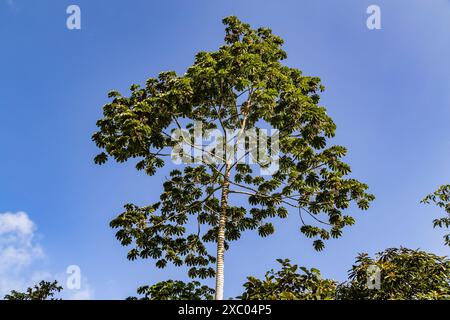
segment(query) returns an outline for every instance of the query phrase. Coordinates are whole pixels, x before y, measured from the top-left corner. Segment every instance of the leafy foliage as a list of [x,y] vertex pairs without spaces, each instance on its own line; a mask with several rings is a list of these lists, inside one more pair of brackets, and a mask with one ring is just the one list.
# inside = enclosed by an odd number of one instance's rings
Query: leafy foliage
[[[450,261],[446,258],[422,251],[402,248],[391,248],[377,254],[376,258],[371,258],[365,253],[359,255],[356,260],[356,263],[349,272],[349,281],[339,286],[337,291],[339,299],[347,299],[354,300],[365,299],[376,300],[399,299],[413,300],[420,299],[450,299]],[[381,285],[380,289],[370,289],[367,287],[368,277],[368,268],[371,266],[377,266],[381,272]]]
[[[165,164],[164,157],[168,156],[176,143],[171,138],[171,133],[183,124],[192,129],[194,122],[200,122],[205,129],[219,129],[226,138],[227,129],[243,131],[258,128],[274,128],[279,130],[280,168],[276,174],[264,177],[253,172],[254,167],[229,159],[230,150],[236,150],[236,145],[226,145],[222,163],[211,163],[203,160],[200,164],[185,167],[184,171],[174,170],[163,184],[164,189],[159,202],[143,207],[127,204],[124,212],[111,222],[112,227],[118,229],[116,236],[123,246],[131,246],[128,259],[149,258],[156,259],[156,267],[163,268],[170,262],[177,266],[185,265],[189,266],[189,276],[203,278],[215,276],[215,271],[211,264],[222,258],[221,243],[227,250],[230,242],[238,240],[245,230],[256,230],[263,238],[274,233],[276,220],[288,217],[288,208],[299,214],[300,231],[313,240],[314,249],[323,250],[325,239],[341,237],[343,228],[354,223],[354,217],[342,213],[353,204],[362,209],[367,209],[374,196],[366,192],[367,185],[349,177],[351,169],[342,159],[347,151],[343,146],[327,146],[327,139],[334,136],[336,127],[323,106],[319,105],[320,94],[324,89],[319,78],[303,75],[301,71],[285,66],[280,62],[288,56],[282,48],[283,40],[266,28],[253,29],[233,16],[225,18],[225,43],[215,52],[198,52],[194,63],[181,77],[172,71],[162,73],[156,78],[150,78],[144,87],[132,84],[130,96],[126,97],[115,91],[108,94],[112,101],[104,106],[102,119],[97,122],[99,130],[92,137],[97,146],[104,150],[94,159],[97,164],[104,164],[110,157],[119,162],[136,159],[136,168],[152,175]],[[235,206],[227,199],[232,196],[247,198],[248,207]],[[209,253],[207,243],[218,243],[217,254]],[[192,222],[199,224],[196,231],[191,231]],[[260,167],[268,166],[265,162],[257,160]]]
[[5,300],[48,300],[46,299],[54,300],[53,297],[56,293],[61,291],[63,288],[59,286],[57,281],[52,282],[42,281],[33,287],[28,288],[25,292],[19,292],[14,290],[9,294],[4,297]]
[[[449,229],[450,225],[450,185],[442,185],[438,190],[431,194],[425,197],[421,202],[426,204],[433,203],[439,207],[444,209],[447,215],[447,216],[440,218],[434,220],[433,223],[434,227],[445,228]],[[444,237],[444,241],[446,245],[450,246],[450,234],[446,234]]]
[[[138,288],[137,293],[145,296],[139,300],[212,300],[213,298],[214,290],[206,286],[202,286],[199,282],[195,281],[187,283],[180,281],[167,280],[169,281],[163,281],[151,286],[143,286]],[[128,298],[131,300],[136,300],[139,298]]]
[[[283,260],[279,259],[277,260],[282,266],[281,270],[277,271],[272,270],[266,273],[265,279],[261,280],[253,277],[248,277],[248,281],[244,285],[245,291],[239,298],[245,300],[330,300],[335,298],[336,283],[332,280],[322,279],[320,275],[320,271],[314,268],[310,269],[291,264],[288,259]],[[302,272],[301,274],[297,273],[299,268]]]

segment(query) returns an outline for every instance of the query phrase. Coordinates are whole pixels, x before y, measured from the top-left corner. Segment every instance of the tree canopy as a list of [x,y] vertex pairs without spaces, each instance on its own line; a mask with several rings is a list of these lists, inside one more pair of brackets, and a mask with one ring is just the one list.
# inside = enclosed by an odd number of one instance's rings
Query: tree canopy
[[3,298],[6,300],[49,300],[47,299],[53,300],[54,295],[59,292],[63,289],[58,283],[57,281],[50,282],[46,281],[41,281],[40,283],[32,287],[29,287],[25,292],[21,292],[14,290],[12,291]]
[[[450,300],[450,260],[446,257],[441,257],[428,252],[400,247],[401,248],[389,248],[379,253],[373,258],[366,253],[358,255],[354,264],[349,272],[349,277],[347,281],[339,284],[334,280],[322,278],[319,270],[314,268],[310,269],[291,264],[289,260],[277,260],[283,267],[278,271],[271,270],[266,273],[265,278],[261,280],[254,277],[248,277],[248,281],[244,285],[245,292],[238,298],[253,300],[331,300]],[[369,285],[372,280],[373,271],[379,272],[379,287]]]
[[[389,248],[377,254],[373,259],[366,253],[360,254],[349,272],[349,281],[339,286],[337,291],[339,299],[350,299],[354,300],[363,299],[377,300],[400,299],[412,300],[435,299],[450,299],[450,261],[445,257],[440,257],[431,253],[400,247],[402,248]],[[369,288],[367,284],[371,266],[376,266],[380,273],[380,289]]]
[[214,296],[214,289],[204,285],[197,281],[187,282],[189,283],[177,280],[170,280],[166,281],[162,281],[150,286],[142,286],[137,289],[137,293],[144,296],[140,298],[131,297],[128,299],[133,300],[205,300],[212,300]]
[[[322,279],[319,270],[314,268],[310,269],[291,264],[289,259],[278,259],[277,261],[282,265],[281,270],[277,271],[271,270],[266,273],[265,279],[261,280],[254,277],[248,277],[248,281],[244,285],[245,291],[239,298],[243,300],[331,300],[335,298],[336,282],[328,279]],[[297,272],[301,269],[301,273]]]

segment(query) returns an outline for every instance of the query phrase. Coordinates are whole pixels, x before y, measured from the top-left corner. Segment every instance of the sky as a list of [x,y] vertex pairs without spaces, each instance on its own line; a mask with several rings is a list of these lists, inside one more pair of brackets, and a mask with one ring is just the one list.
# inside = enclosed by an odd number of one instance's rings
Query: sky
[[[59,0],[0,0],[0,296],[12,289],[21,289],[42,279],[56,279],[66,287],[62,297],[69,299],[122,299],[136,294],[136,287],[168,279],[186,280],[185,269],[156,269],[152,261],[127,261],[127,249],[120,246],[108,224],[121,210],[125,203],[144,205],[157,202],[166,168],[152,178],[135,170],[132,163],[96,166],[92,158],[99,152],[90,139],[111,89],[126,92],[132,83],[144,84],[146,79],[163,71],[174,70],[181,74],[192,64],[195,53],[201,50],[214,51],[223,43],[224,30],[221,19],[233,14],[254,27],[267,26],[284,39],[288,58],[284,64],[302,70],[305,75],[320,76],[326,88],[321,101],[338,126],[333,142],[346,146],[350,152],[345,159],[352,167],[352,176],[366,183],[377,197],[368,211],[350,210],[357,224],[344,230],[343,237],[328,242],[324,252],[314,252],[310,241],[299,232],[299,223],[294,215],[276,226],[277,232],[266,239],[247,232],[225,255],[225,297],[234,297],[240,294],[247,275],[263,276],[266,271],[277,266],[276,258],[288,258],[300,265],[319,268],[323,276],[344,281],[357,253],[364,252],[373,254],[386,248],[402,246],[448,255],[450,250],[443,245],[443,230],[432,229],[432,219],[443,214],[437,208],[419,203],[422,198],[442,184],[450,183],[450,2],[446,0],[371,0],[231,1]],[[66,8],[73,3],[81,8],[81,30],[68,30]],[[377,4],[381,10],[381,30],[369,30],[366,25],[368,5]],[[80,286],[71,289],[68,284],[67,268],[76,265],[81,271]]]

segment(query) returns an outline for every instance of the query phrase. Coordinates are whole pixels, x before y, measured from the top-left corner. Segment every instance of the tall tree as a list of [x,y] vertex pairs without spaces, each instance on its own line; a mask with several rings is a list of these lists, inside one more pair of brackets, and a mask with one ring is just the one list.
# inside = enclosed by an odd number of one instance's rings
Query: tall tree
[[[442,257],[422,251],[405,248],[391,248],[379,253],[373,258],[366,253],[360,254],[349,272],[349,281],[337,287],[337,295],[338,299],[349,300],[358,300],[362,299],[377,300],[423,300],[450,299],[450,261],[446,257]],[[379,287],[369,287],[370,276],[375,272],[375,266],[378,270],[379,274]]]
[[[322,250],[326,239],[341,237],[343,227],[354,224],[354,218],[342,212],[354,202],[360,209],[367,209],[374,196],[366,192],[367,185],[349,177],[350,167],[340,159],[347,153],[345,147],[333,145],[327,148],[327,139],[334,136],[336,127],[325,108],[319,105],[319,93],[324,90],[319,78],[302,75],[301,71],[285,66],[281,63],[287,56],[282,48],[283,40],[266,28],[253,29],[233,16],[225,18],[225,43],[215,52],[198,52],[194,63],[183,76],[171,71],[149,79],[144,87],[132,84],[130,96],[125,97],[115,90],[108,95],[113,100],[104,106],[104,117],[97,122],[99,130],[92,137],[99,148],[104,149],[94,160],[101,165],[110,157],[121,163],[133,158],[139,159],[135,167],[151,175],[166,164],[164,160],[181,140],[195,149],[199,146],[189,137],[182,135],[172,140],[173,130],[186,128],[195,133],[194,124],[201,124],[203,134],[208,130],[218,130],[223,135],[222,146],[206,152],[207,157],[195,157],[196,163],[187,165],[183,171],[173,170],[165,182],[159,202],[142,207],[127,203],[124,212],[111,222],[111,226],[118,229],[116,236],[123,246],[132,245],[127,258],[154,258],[157,267],[164,268],[169,261],[177,266],[188,265],[190,278],[216,277],[216,299],[223,299],[224,273],[224,254],[231,241],[238,240],[245,230],[256,230],[263,237],[273,234],[275,218],[287,218],[289,207],[299,214],[300,232],[313,239],[314,249]],[[269,168],[268,156],[255,157],[256,166],[242,163],[242,158],[234,157],[240,145],[239,138],[247,132],[264,128],[278,129],[278,151],[275,147],[271,152],[279,154],[279,170],[268,177],[254,172],[255,167]],[[248,206],[236,205],[240,197],[247,200]],[[243,156],[251,155],[254,149],[246,147]],[[211,242],[216,244],[215,253],[211,253]],[[230,138],[230,129],[238,134]],[[191,226],[198,224],[197,230]]]
[[[434,227],[445,228],[449,229],[450,225],[450,185],[442,185],[438,190],[431,194],[430,194],[423,199],[422,202],[428,204],[432,203],[443,209],[446,213],[446,216],[434,220],[433,223]],[[450,234],[446,234],[444,237],[444,241],[446,245],[450,246]]]

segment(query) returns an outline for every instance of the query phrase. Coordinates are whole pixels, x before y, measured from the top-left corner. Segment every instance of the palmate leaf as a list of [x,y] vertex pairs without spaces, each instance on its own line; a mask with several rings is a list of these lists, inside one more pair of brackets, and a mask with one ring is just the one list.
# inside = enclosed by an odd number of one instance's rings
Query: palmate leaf
[[321,240],[316,240],[314,242],[313,241],[314,249],[318,251],[322,251],[323,250],[325,246],[323,241]]

